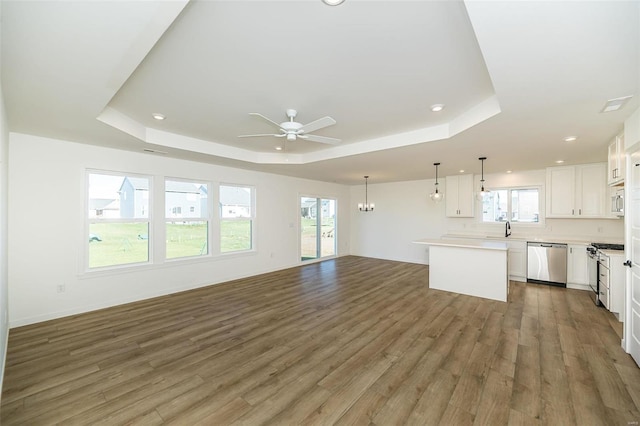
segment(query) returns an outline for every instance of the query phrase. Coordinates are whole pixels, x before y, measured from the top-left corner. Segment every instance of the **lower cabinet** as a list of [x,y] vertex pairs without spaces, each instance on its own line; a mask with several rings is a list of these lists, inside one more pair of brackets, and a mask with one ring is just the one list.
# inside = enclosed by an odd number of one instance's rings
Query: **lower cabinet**
[[527,244],[523,241],[508,241],[508,268],[509,280],[526,282],[527,268]]
[[586,249],[588,244],[568,244],[567,275],[567,284],[570,285],[570,284],[584,286],[588,286],[588,255]]
[[610,259],[609,266],[609,304],[608,309],[612,312],[618,314],[619,321],[624,311],[625,272],[624,261],[624,254],[608,254]]

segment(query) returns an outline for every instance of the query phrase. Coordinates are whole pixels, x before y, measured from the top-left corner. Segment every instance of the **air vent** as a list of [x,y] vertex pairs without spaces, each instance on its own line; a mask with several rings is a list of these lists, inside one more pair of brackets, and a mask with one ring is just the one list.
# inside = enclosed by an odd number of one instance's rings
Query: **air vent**
[[600,112],[603,113],[616,111],[622,108],[632,97],[632,95],[628,96],[608,100],[603,108]]
[[157,150],[146,148],[142,150],[144,151],[144,152],[160,154],[167,154],[167,152],[163,151]]

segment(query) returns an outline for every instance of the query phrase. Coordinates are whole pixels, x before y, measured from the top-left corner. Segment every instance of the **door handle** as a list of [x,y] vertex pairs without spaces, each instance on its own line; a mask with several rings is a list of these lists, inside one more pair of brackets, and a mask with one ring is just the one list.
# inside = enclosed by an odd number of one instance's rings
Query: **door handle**
[[626,260],[623,264],[623,265],[628,267],[632,267],[632,263],[631,260]]

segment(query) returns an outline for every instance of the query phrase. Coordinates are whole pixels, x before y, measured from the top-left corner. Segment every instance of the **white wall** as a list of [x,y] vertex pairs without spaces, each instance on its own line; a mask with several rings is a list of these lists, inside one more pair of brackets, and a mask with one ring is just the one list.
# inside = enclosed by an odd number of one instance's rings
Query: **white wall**
[[[375,210],[371,212],[358,212],[357,202],[364,202],[364,185],[351,187],[351,254],[356,255],[417,263],[428,263],[428,250],[422,246],[410,242],[422,238],[438,238],[445,234],[484,235],[504,235],[504,224],[485,224],[480,221],[480,203],[476,202],[476,214],[474,218],[445,218],[445,200],[438,204],[431,201],[429,195],[434,189],[434,180],[417,181],[382,184],[369,184],[369,201],[375,203]],[[531,238],[546,236],[571,239],[608,241],[614,239],[623,240],[623,219],[547,219],[544,223],[537,225],[512,223],[512,236]],[[490,188],[528,186],[536,186],[540,188],[540,211],[544,212],[546,170],[535,170],[519,173],[485,174],[486,186]],[[480,176],[474,176],[475,188],[480,188]],[[440,190],[445,186],[440,181]]]
[[[9,242],[9,287],[10,323],[12,327],[207,285],[299,265],[298,238],[299,195],[315,195],[336,198],[339,206],[349,206],[349,187],[340,185],[172,159],[160,156],[121,151],[27,135],[10,133],[9,214],[11,221],[11,236]],[[85,172],[86,168],[149,174],[159,183],[166,176],[207,181],[255,185],[257,198],[256,253],[223,256],[142,267],[118,273],[87,273],[83,271],[86,235],[84,229]],[[338,255],[349,254],[350,216],[348,210],[340,208],[338,215]],[[151,212],[162,218],[164,206],[157,202]],[[58,294],[57,285],[65,284],[66,291]]]
[[[8,152],[9,138],[6,113],[2,88],[2,84],[0,82],[0,390],[2,389],[8,337],[9,332],[8,313],[8,267],[7,256],[8,222],[7,208],[8,202]],[[0,23],[2,22],[1,3],[0,4]],[[0,70],[2,66],[0,58]]]
[[[445,209],[444,201],[438,204],[432,202],[429,197],[434,187],[434,179],[414,181],[368,185],[368,199],[375,204],[375,210],[371,212],[360,212],[357,208],[358,202],[364,202],[365,192],[364,185],[351,187],[351,204],[351,253],[355,255],[418,263],[428,263],[427,252],[423,245],[412,244],[412,241],[423,238],[439,238],[446,228]],[[444,186],[441,181],[440,187]]]

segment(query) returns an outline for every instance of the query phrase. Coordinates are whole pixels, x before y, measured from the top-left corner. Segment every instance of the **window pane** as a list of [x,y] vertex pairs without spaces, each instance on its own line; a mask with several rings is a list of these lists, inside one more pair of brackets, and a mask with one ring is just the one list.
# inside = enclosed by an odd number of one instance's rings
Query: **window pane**
[[512,205],[512,211],[511,220],[515,222],[522,222],[535,223],[539,222],[539,195],[537,189],[511,189]]
[[335,200],[325,199],[321,199],[321,256],[331,256],[335,255],[335,204],[336,206]]
[[309,260],[321,257],[318,253],[318,231],[317,227],[318,217],[318,213],[317,208],[318,202],[317,198],[301,197],[300,200],[300,208],[301,220],[300,224],[301,228],[301,260]]
[[252,199],[251,188],[247,187],[233,186],[220,186],[220,218],[247,218],[252,217],[252,210],[251,205]]
[[208,189],[206,184],[191,182],[165,180],[165,213],[167,219],[182,218],[208,218],[208,205],[207,201]]
[[182,221],[178,222],[166,222],[166,258],[170,259],[183,257],[200,256],[208,254],[208,222],[204,221],[195,221],[185,222]]
[[251,236],[252,232],[252,220],[222,220],[220,224],[221,230],[221,244],[220,248],[221,252],[227,252],[245,250],[250,250],[252,247],[252,240]]
[[491,190],[490,192],[483,195],[482,203],[483,213],[482,211],[483,222],[503,222],[508,220],[508,190]]
[[95,268],[109,266],[144,262],[148,262],[149,258],[148,239],[148,223],[91,223],[89,229],[89,268]]
[[89,188],[88,217],[106,219],[133,218],[137,219],[148,218],[149,214],[149,179],[143,177],[119,176],[91,173],[89,176]]

